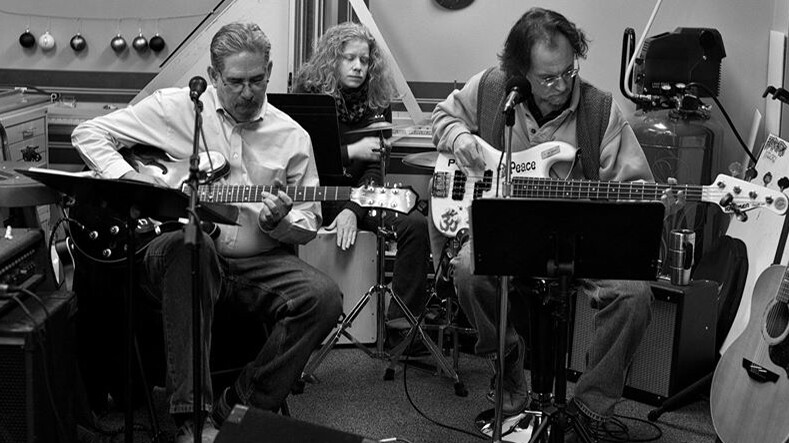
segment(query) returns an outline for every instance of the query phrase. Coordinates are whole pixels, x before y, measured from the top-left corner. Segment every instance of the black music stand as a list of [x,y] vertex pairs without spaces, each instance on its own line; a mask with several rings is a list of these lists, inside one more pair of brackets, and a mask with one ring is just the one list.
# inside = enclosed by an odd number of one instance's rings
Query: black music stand
[[290,94],[278,93],[267,93],[268,102],[287,114],[292,118],[309,133],[311,139],[321,185],[343,185],[344,174],[340,149],[340,134],[335,101],[332,96],[325,94],[294,93]]
[[[126,214],[126,226],[138,226],[139,220],[145,218],[171,219],[186,218],[191,198],[181,191],[136,181],[101,179],[54,170],[31,168],[15,170],[19,173],[38,181],[82,203],[102,207],[108,207],[118,214]],[[133,404],[132,356],[135,351],[133,296],[136,280],[135,256],[136,252],[135,229],[125,229],[127,238],[126,247],[126,257],[128,269],[127,289],[124,295],[124,308],[127,314],[126,321],[126,358],[125,373],[127,382],[125,389],[126,402],[125,421],[125,442],[133,442]],[[224,224],[234,224],[238,214],[238,207],[208,203],[202,203],[197,209],[200,220]],[[192,353],[200,352],[196,347]]]
[[[530,441],[564,441],[564,428],[572,425],[581,441],[592,441],[580,422],[566,411],[567,328],[570,310],[571,281],[580,278],[634,280],[655,280],[658,269],[658,261],[665,206],[658,202],[631,202],[617,203],[565,200],[531,200],[511,199],[480,199],[473,201],[471,207],[472,251],[476,274],[483,275],[549,278],[558,280],[558,295],[553,302],[553,322],[541,322],[542,326],[555,327],[552,335],[554,339],[553,347],[537,357],[550,363],[532,362],[532,368],[553,367],[554,380],[547,380],[547,390],[553,382],[553,401],[541,410],[544,418],[534,430]],[[501,410],[502,383],[499,379],[493,433],[494,439],[501,434],[502,415]],[[499,334],[503,334],[507,319],[499,319]],[[544,435],[550,425],[550,440]]]

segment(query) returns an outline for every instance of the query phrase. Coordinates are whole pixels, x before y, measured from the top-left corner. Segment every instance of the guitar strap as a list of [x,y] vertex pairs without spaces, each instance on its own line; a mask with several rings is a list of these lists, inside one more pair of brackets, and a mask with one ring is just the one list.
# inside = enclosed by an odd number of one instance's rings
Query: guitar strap
[[[579,149],[585,178],[592,180],[599,180],[599,169],[600,147],[608,124],[612,103],[612,95],[598,89],[581,79],[581,98],[577,111],[578,115],[576,119],[576,143]],[[499,67],[491,67],[484,72],[481,78],[478,93],[477,113],[479,128],[479,136],[497,149],[503,150],[504,145],[504,129],[505,123],[504,116],[501,110],[507,94],[506,87],[506,75]]]

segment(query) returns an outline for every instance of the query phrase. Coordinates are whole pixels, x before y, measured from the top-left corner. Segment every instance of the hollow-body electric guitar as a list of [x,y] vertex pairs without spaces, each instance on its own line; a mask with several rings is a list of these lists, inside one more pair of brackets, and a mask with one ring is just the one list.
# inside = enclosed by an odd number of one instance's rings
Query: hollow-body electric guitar
[[[275,193],[279,190],[283,191],[295,202],[352,201],[366,208],[377,208],[400,213],[408,213],[414,209],[418,200],[417,194],[409,187],[385,187],[369,186],[353,187],[331,186],[310,186],[232,185],[215,183],[229,173],[229,163],[220,153],[208,151],[200,154],[201,184],[198,189],[198,201],[214,203],[245,203],[262,201],[264,192]],[[77,228],[71,227],[70,232],[75,248],[91,260],[106,264],[122,264],[126,259],[127,236],[125,216],[114,212],[109,208],[103,208],[92,205],[82,205],[77,202],[69,210],[69,218],[77,222]],[[171,187],[186,190],[186,182],[189,176],[189,160],[170,160],[159,149],[151,148],[142,154],[136,153],[132,156],[126,156],[126,160],[140,172],[161,178]],[[179,229],[182,223],[175,221],[160,222],[150,219],[140,219],[135,230],[136,253],[140,253],[158,235],[167,230]]]
[[749,321],[744,331],[726,350],[717,364],[713,378],[710,399],[711,413],[714,427],[720,439],[725,443],[750,441],[768,443],[789,441],[789,422],[786,413],[789,403],[789,274],[787,266],[773,265],[768,268],[758,277],[753,291]]
[[[742,216],[749,210],[763,207],[784,215],[788,205],[787,198],[783,193],[728,176],[720,175],[716,178],[713,185],[675,185],[640,182],[626,182],[583,180],[565,180],[548,178],[552,165],[561,162],[573,162],[577,149],[565,142],[555,141],[543,143],[526,150],[513,153],[511,161],[512,188],[511,197],[537,199],[561,199],[619,201],[659,201],[667,187],[676,191],[683,191],[688,202],[700,201],[719,205],[723,211],[736,213]],[[452,154],[439,153],[433,175],[430,199],[433,223],[444,236],[453,237],[462,229],[469,227],[469,208],[473,200],[479,198],[493,198],[502,195],[503,170],[500,175],[496,170],[502,157],[502,152],[494,148],[477,136],[487,168],[480,177],[467,177],[458,167]]]

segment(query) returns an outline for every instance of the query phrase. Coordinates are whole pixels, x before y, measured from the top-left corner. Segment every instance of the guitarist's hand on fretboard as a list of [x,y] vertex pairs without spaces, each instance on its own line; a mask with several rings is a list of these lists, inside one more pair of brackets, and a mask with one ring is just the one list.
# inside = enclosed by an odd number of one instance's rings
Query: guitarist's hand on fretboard
[[[681,190],[675,193],[673,189],[670,187],[665,190],[660,199],[666,209],[665,215],[668,216],[672,215],[676,213],[685,206],[686,200],[685,192]],[[677,180],[670,176],[667,180],[667,184],[671,186],[678,184]]]
[[259,213],[259,224],[263,229],[268,231],[273,230],[282,219],[291,211],[293,204],[293,200],[284,192],[279,188],[283,187],[282,183],[276,180],[273,187],[277,190],[276,193],[270,193],[265,191],[261,191],[262,199],[263,204]]
[[121,176],[121,179],[128,180],[143,182],[159,186],[168,187],[170,186],[163,180],[157,177],[152,176],[144,174],[134,171],[130,171]]

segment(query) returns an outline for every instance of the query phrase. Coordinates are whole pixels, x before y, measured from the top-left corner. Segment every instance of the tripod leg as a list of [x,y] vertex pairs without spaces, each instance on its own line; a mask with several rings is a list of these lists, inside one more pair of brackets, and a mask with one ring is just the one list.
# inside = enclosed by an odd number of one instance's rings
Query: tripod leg
[[446,359],[441,350],[424,331],[420,324],[420,320],[415,318],[403,301],[390,289],[386,288],[386,291],[390,293],[393,302],[397,303],[400,308],[411,325],[411,329],[407,335],[405,340],[395,347],[390,357],[390,365],[384,378],[387,380],[393,379],[393,375],[394,367],[400,359],[402,354],[406,348],[413,340],[416,333],[423,342],[436,362],[439,368],[439,374],[442,370],[449,378],[453,379],[454,383],[455,394],[459,396],[464,397],[468,395],[468,391],[460,380],[458,375],[452,366]]
[[703,390],[708,392],[714,373],[710,372],[705,376],[684,389],[663,401],[660,407],[652,410],[648,413],[648,419],[651,421],[656,421],[663,413],[672,411],[688,403],[696,395]]
[[[326,341],[314,358],[312,358],[302,372],[301,380],[313,383],[317,382],[317,378],[312,374],[322,362],[337,342],[342,334],[347,337],[351,336],[346,330],[369,302],[373,288],[371,288],[357,303],[348,315],[343,320],[329,340]],[[369,350],[354,339],[352,339],[355,345],[367,353],[372,356]]]

